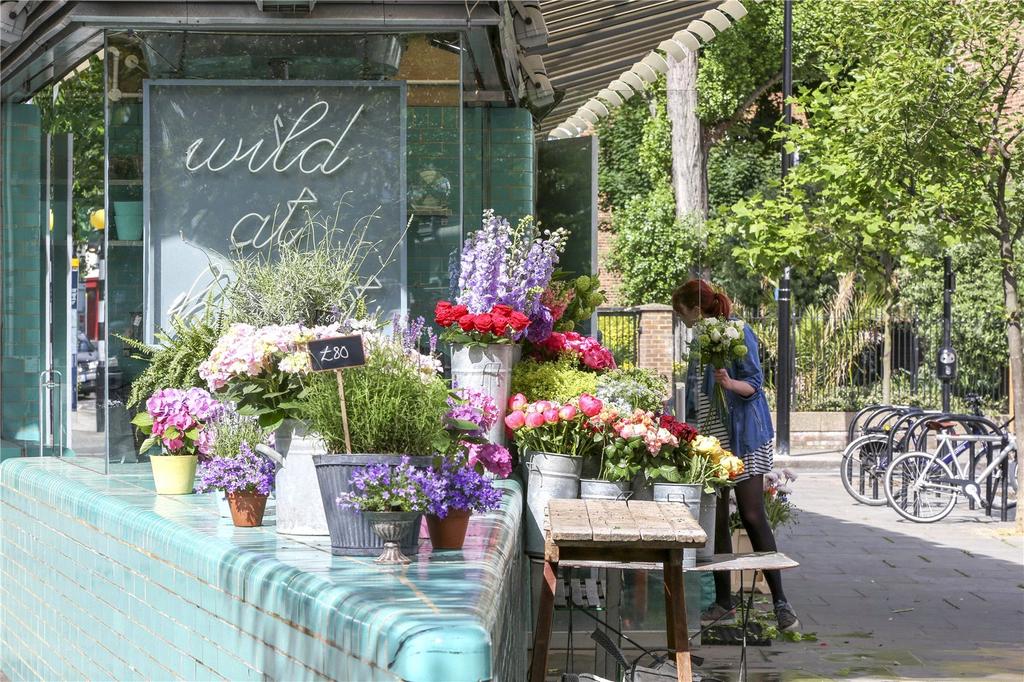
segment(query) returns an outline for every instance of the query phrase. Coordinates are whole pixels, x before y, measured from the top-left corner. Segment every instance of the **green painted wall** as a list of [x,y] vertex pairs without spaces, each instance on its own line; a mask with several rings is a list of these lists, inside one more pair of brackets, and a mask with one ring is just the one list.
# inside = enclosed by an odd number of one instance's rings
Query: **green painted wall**
[[2,242],[2,294],[0,304],[2,331],[0,335],[0,382],[2,386],[0,436],[7,441],[39,441],[38,397],[38,377],[43,368],[43,279],[45,272],[43,262],[43,142],[38,108],[29,104],[12,104],[2,107],[2,190],[3,202],[0,235]]
[[528,110],[512,108],[469,108],[464,110],[464,178],[465,190],[463,206],[467,229],[472,231],[479,223],[483,210],[489,208],[513,222],[526,215],[532,215],[534,211],[534,167],[535,147],[532,117]]

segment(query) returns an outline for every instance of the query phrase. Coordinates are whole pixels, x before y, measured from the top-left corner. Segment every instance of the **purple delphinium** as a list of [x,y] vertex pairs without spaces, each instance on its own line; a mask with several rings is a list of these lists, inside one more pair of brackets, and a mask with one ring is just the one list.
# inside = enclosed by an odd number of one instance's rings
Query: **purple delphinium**
[[201,493],[221,489],[228,493],[248,492],[268,496],[274,488],[276,469],[274,463],[253,451],[248,444],[242,443],[238,457],[215,457],[208,462],[202,463],[199,468],[199,480],[195,490]]
[[337,498],[337,504],[342,507],[363,511],[383,512],[387,511],[418,512],[425,511],[433,494],[434,481],[429,472],[412,466],[408,457],[402,457],[397,467],[384,464],[371,464],[356,470],[350,476],[350,491]]
[[467,511],[481,513],[495,509],[500,506],[502,495],[501,491],[494,488],[492,481],[471,467],[457,461],[445,461],[440,470],[435,470],[431,476],[433,480],[430,502],[427,511],[443,519],[452,511]]

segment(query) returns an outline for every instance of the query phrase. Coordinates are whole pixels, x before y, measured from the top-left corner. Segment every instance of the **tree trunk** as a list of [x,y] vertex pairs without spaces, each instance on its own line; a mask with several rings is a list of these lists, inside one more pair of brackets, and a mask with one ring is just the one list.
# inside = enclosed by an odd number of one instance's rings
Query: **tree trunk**
[[697,82],[698,58],[695,52],[687,50],[683,59],[678,61],[670,56],[667,78],[667,112],[671,127],[672,151],[672,179],[676,205],[676,217],[681,220],[685,216],[696,213],[702,218],[706,217],[708,208],[707,201],[706,158],[702,142],[702,126],[697,114]]
[[[1015,259],[1014,244],[1009,228],[1005,225],[1000,243],[1001,269],[1004,291],[1004,300],[1008,322],[1007,331],[1011,393],[1011,402],[1010,409],[1014,418],[1013,428],[1019,452],[1024,446],[1024,341],[1022,341],[1021,310],[1018,284],[1014,270]],[[1018,497],[1024,488],[1024,467],[1018,454],[1017,478],[1018,482]],[[1024,517],[1018,508],[1017,519],[1017,529],[1024,531]]]

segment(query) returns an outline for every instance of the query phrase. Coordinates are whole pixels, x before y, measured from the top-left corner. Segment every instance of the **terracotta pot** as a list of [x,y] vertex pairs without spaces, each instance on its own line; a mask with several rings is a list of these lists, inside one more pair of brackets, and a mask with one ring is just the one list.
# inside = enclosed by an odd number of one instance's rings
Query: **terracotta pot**
[[444,519],[432,514],[426,516],[429,535],[432,546],[435,550],[457,550],[462,549],[467,532],[469,520],[472,512],[468,510],[451,510]]
[[254,527],[262,525],[268,496],[253,492],[226,493],[234,525],[238,527]]

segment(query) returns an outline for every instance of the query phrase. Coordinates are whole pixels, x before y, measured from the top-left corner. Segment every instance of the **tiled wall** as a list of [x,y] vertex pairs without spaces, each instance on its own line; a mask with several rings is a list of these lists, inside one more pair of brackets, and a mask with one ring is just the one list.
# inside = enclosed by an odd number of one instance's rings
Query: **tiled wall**
[[0,354],[2,363],[2,427],[0,435],[5,440],[38,441],[38,376],[42,368],[43,313],[42,178],[42,146],[39,111],[33,104],[5,104],[2,111],[3,149],[3,171],[2,175],[3,213],[0,231],[2,238],[2,334],[0,338]]
[[261,680],[266,679],[408,680],[422,682],[524,679],[526,646],[521,596],[520,493],[514,481],[500,484],[506,490],[502,510],[476,521],[478,533],[467,540],[467,550],[421,561],[397,572],[376,567],[371,560],[335,557],[310,539],[301,542],[280,537],[271,528],[237,529],[219,518],[210,496],[155,496],[146,465],[133,465],[108,478],[55,458],[18,458],[0,466],[0,671],[14,682],[27,679]]
[[464,112],[464,212],[467,230],[471,230],[478,226],[483,210],[489,208],[513,222],[526,215],[532,215],[534,211],[535,150],[532,117],[528,110],[515,108],[466,108]]

